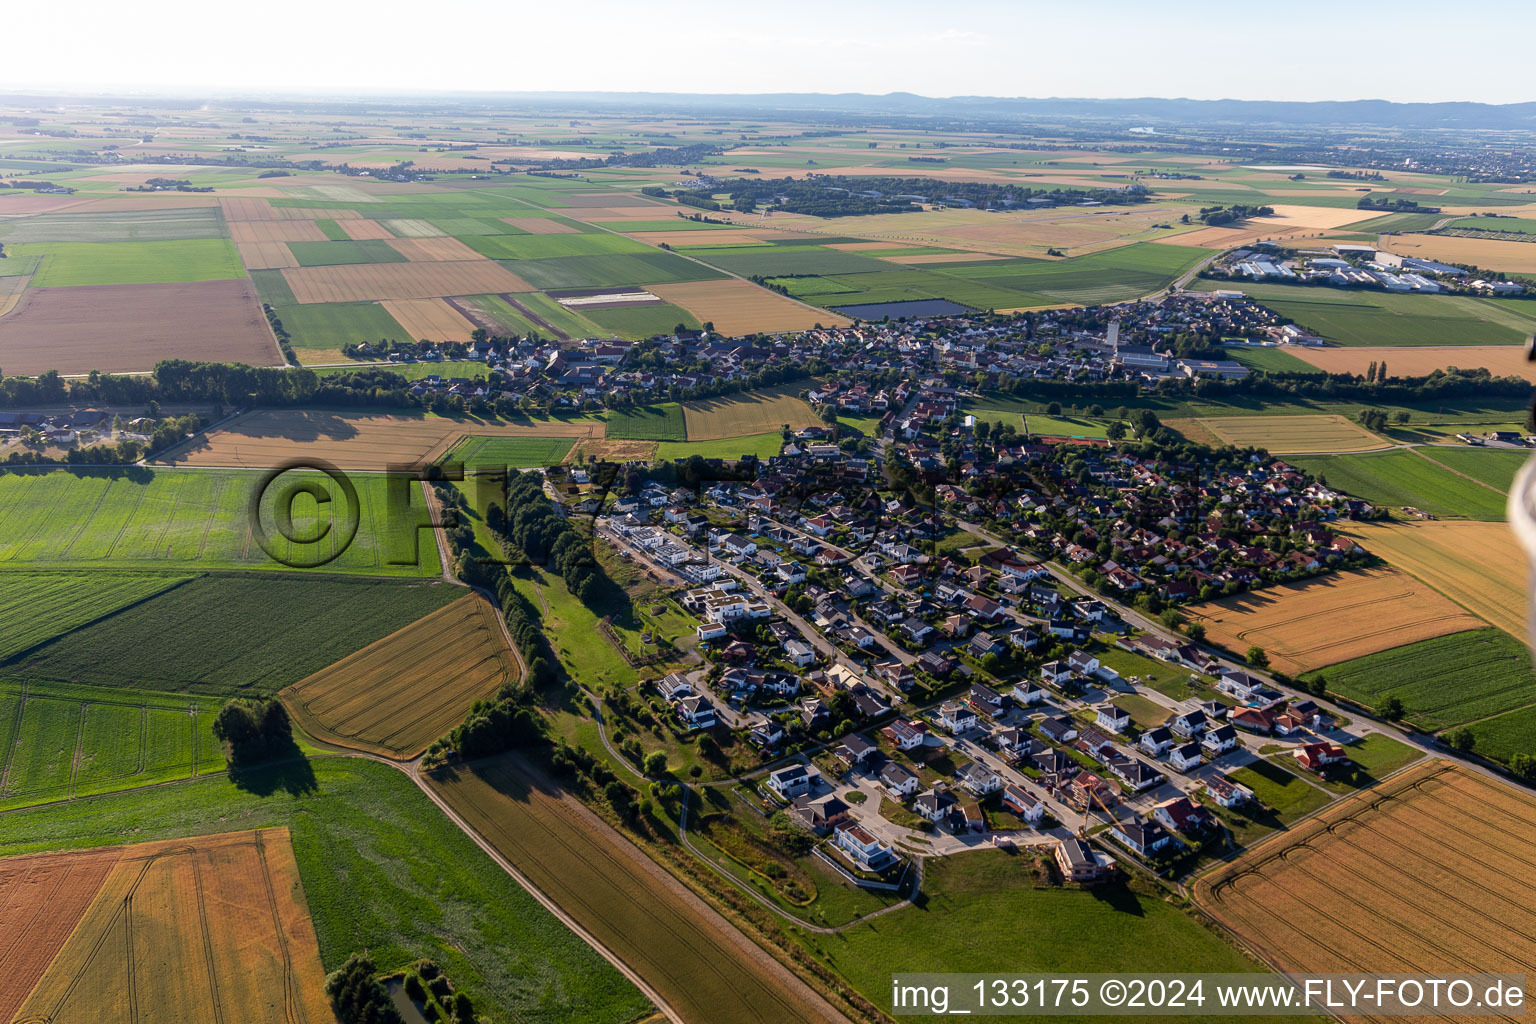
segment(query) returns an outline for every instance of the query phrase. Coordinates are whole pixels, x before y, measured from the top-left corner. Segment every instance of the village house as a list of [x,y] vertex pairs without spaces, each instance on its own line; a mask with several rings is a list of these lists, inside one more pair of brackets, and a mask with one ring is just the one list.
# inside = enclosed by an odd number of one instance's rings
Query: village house
[[1349,763],[1350,758],[1343,747],[1328,742],[1317,742],[1305,744],[1293,751],[1293,756],[1300,767],[1315,773],[1323,773],[1326,769]]
[[1155,821],[1134,818],[1123,821],[1119,821],[1111,828],[1110,833],[1115,839],[1138,856],[1145,858],[1174,844],[1176,840],[1164,827]]
[[1093,883],[1112,876],[1114,872],[1114,861],[1106,855],[1098,852],[1085,840],[1072,835],[1060,841],[1056,847],[1054,856],[1059,870],[1066,881],[1078,883]]
[[1155,821],[1172,831],[1187,834],[1195,834],[1203,831],[1215,823],[1211,813],[1185,796],[1180,796],[1154,804],[1152,815]]
[[792,800],[810,792],[819,784],[821,777],[819,771],[810,765],[796,764],[771,772],[766,785],[785,800]]
[[920,784],[919,777],[909,769],[895,761],[887,761],[880,771],[879,778],[884,788],[899,801],[904,801],[916,794]]
[[1223,725],[1217,728],[1207,731],[1200,741],[1203,753],[1209,758],[1214,758],[1235,748],[1240,742],[1235,728],[1229,725]]
[[844,822],[837,826],[834,833],[834,845],[860,869],[871,872],[880,872],[897,861],[891,846],[876,837],[861,825]]
[[1003,805],[1017,814],[1029,825],[1036,826],[1042,821],[1045,810],[1045,803],[1017,784],[1009,784],[1004,788],[1002,800]]
[[974,709],[967,703],[955,700],[943,703],[939,710],[938,723],[951,734],[958,735],[977,728],[980,720]]
[[1170,752],[1168,762],[1176,771],[1186,772],[1198,767],[1205,761],[1199,744],[1195,742],[1189,742],[1176,747]]
[[975,796],[984,797],[1002,789],[1003,781],[997,773],[979,762],[973,762],[959,768],[955,774],[955,779]]
[[1094,706],[1097,724],[1116,733],[1123,734],[1129,727],[1131,723],[1131,716],[1127,711],[1112,704],[1105,703]]

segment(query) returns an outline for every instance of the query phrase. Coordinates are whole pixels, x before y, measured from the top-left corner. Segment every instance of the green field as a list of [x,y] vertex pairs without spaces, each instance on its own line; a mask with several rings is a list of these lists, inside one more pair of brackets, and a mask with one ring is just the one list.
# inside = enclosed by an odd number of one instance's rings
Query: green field
[[[253,539],[248,506],[263,476],[255,471],[133,468],[92,470],[0,471],[0,518],[8,527],[0,537],[0,568],[237,568],[286,569]],[[435,576],[442,570],[435,544],[419,542],[417,564],[390,564],[391,559],[406,559],[414,532],[409,522],[385,515],[387,491],[382,475],[355,476],[359,510],[358,528],[351,545],[322,571],[394,576]],[[302,563],[334,550],[344,531],[334,528],[320,544],[289,543],[278,531],[271,503],[284,487],[267,490],[262,515],[274,554]],[[294,535],[301,541],[332,519],[311,498],[300,496],[294,503]],[[345,502],[337,500],[337,522],[346,521]]]
[[541,468],[560,464],[574,446],[576,439],[569,437],[536,438],[524,437],[468,437],[445,456],[445,460],[461,462],[467,470],[482,466],[504,466],[516,468]]
[[779,432],[773,431],[759,434],[715,440],[673,441],[663,441],[658,445],[657,458],[667,460],[680,460],[695,455],[705,458],[735,460],[752,454],[763,460],[779,454],[784,442]]
[[489,294],[469,297],[464,297],[463,301],[500,324],[501,332],[491,332],[511,336],[524,337],[549,333],[548,329],[540,326],[500,295]]
[[1536,756],[1536,705],[1532,705],[1469,725],[1476,738],[1476,752],[1501,762],[1508,763],[1515,754],[1521,753]]
[[143,600],[191,578],[184,574],[149,572],[113,572],[91,571],[48,572],[0,571],[0,621],[5,625],[0,637],[0,659],[4,659],[132,603]]
[[[625,252],[529,260],[504,261],[503,265],[537,287],[545,289],[563,289],[656,284],[720,279],[726,275],[672,253],[648,250],[643,252]],[[534,236],[539,237],[592,237],[588,236]]]
[[462,239],[466,244],[483,255],[493,259],[512,261],[535,260],[608,254],[639,254],[657,252],[654,248],[644,243],[619,235],[607,233],[590,233],[586,234],[516,234],[472,235]]
[[249,272],[249,276],[262,302],[277,307],[289,306],[297,304],[297,300],[283,275],[281,270],[254,270]]
[[1395,450],[1386,452],[1349,455],[1299,455],[1286,457],[1289,463],[1326,479],[1328,486],[1379,506],[1416,507],[1438,516],[1498,521],[1505,519],[1505,497],[1498,492],[1471,482],[1412,450]]
[[331,241],[347,241],[351,238],[342,227],[333,219],[322,219],[315,222],[317,228]]
[[440,376],[446,379],[456,378],[485,379],[489,374],[489,368],[485,363],[468,360],[450,360],[438,362],[424,362],[372,363],[359,362],[336,366],[320,366],[313,368],[313,372],[322,377],[361,371],[383,371],[398,374],[411,382],[430,376]]
[[406,262],[407,258],[386,241],[387,240],[337,240],[317,242],[288,242],[288,248],[301,265],[306,267],[315,266],[347,265]]
[[539,1024],[626,1024],[647,1014],[647,1002],[634,987],[538,903],[458,829],[401,772],[389,766],[354,758],[322,758],[242,772],[237,782],[222,776],[60,805],[14,811],[0,817],[0,856],[187,837],[263,827],[288,826],[325,970],[336,970],[352,952],[367,949],[381,970],[398,970],[425,956],[435,959],[472,1001],[481,1019]]
[[1374,233],[1394,232],[1399,233],[1427,231],[1445,217],[1441,214],[1419,213],[1391,213],[1346,226],[1346,230],[1353,232]]
[[[922,906],[904,908],[830,937],[802,936],[867,998],[890,1013],[892,972],[935,972],[956,970],[1014,972],[1085,971],[1172,971],[1259,972],[1262,968],[1180,909],[1156,896],[1139,893],[1120,883],[1085,889],[1070,887],[1036,888],[1022,876],[1018,857],[993,850],[928,859],[924,873]],[[1019,922],[1028,922],[1029,941],[1019,942]],[[1181,1014],[1180,1020],[1203,1020],[1208,1018]]]
[[244,278],[245,272],[232,242],[221,237],[179,241],[148,241],[105,243],[71,242],[29,244],[6,248],[12,257],[43,256],[32,282],[32,287],[49,287],[190,282]]
[[[536,327],[535,333],[543,337],[548,337],[551,329],[571,338],[602,336],[602,329],[561,305],[551,297],[536,292],[519,294],[516,299],[517,303],[525,308],[532,314],[549,325],[549,329]],[[555,261],[545,261],[544,265]]]
[[606,436],[611,439],[634,440],[682,441],[686,439],[686,429],[683,408],[679,403],[663,403],[663,404],[607,413]]
[[751,246],[724,248],[689,248],[687,253],[727,272],[743,276],[819,275],[826,276],[901,271],[900,266],[852,252],[831,249],[815,245],[787,245],[774,247]]
[[1276,373],[1321,375],[1324,371],[1280,348],[1243,345],[1228,345],[1223,350],[1226,356],[1253,370]]
[[1308,674],[1308,680],[1322,675],[1329,690],[1375,709],[1386,696],[1396,696],[1404,703],[1407,719],[1427,730],[1436,731],[1536,704],[1536,679],[1527,648],[1504,632],[1492,628],[1472,630],[1426,640],[1360,658]]
[[222,238],[227,233],[215,208],[176,210],[150,210],[92,214],[61,213],[0,221],[0,243],[13,244],[36,242],[96,242],[163,241]]
[[218,702],[156,692],[0,679],[0,737],[7,741],[0,759],[0,810],[137,787],[223,771],[226,766],[221,745],[211,730]]
[[4,665],[7,673],[29,679],[200,694],[270,694],[421,618],[466,592],[442,581],[420,583],[263,573],[203,576],[11,657]]
[[1074,417],[1066,418],[1031,413],[1024,418],[1029,434],[1039,436],[1058,436],[1088,438],[1106,438],[1106,424],[1098,421]]
[[382,340],[408,340],[403,330],[381,305],[371,302],[274,305],[274,312],[290,335],[302,363],[305,350],[330,353],[353,344],[373,344]]
[[1536,234],[1536,219],[1515,217],[1500,217],[1490,218],[1468,217],[1455,220],[1445,226],[1449,229],[1468,229],[1495,232],[1513,232],[1529,234]]
[[[1536,307],[1501,305],[1492,300],[1463,296],[1398,294],[1381,291],[1245,283],[1240,287],[1244,294],[1332,340],[1351,346],[1448,345],[1491,345],[1518,344],[1536,328]],[[1212,289],[1225,283],[1217,280],[1194,281],[1194,288]]]
[[1494,449],[1436,446],[1420,450],[1422,454],[1447,467],[1505,493],[1512,488],[1515,475],[1530,457],[1527,452],[1513,449]]
[[618,336],[634,340],[641,340],[657,335],[671,335],[679,324],[686,329],[697,329],[700,325],[696,318],[685,309],[671,304],[660,304],[640,305],[627,308],[589,309],[583,313],[588,319]]

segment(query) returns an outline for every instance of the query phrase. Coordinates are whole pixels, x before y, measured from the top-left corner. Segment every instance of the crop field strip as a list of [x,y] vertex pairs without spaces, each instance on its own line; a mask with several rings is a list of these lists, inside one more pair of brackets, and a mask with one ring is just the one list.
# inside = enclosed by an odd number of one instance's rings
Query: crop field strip
[[1385,362],[1394,376],[1426,376],[1438,369],[1457,367],[1464,369],[1487,369],[1495,376],[1517,376],[1536,382],[1536,368],[1526,358],[1525,345],[1497,345],[1489,346],[1328,347],[1288,346],[1285,351],[1324,372],[1365,374],[1371,362]]
[[518,438],[602,438],[605,427],[601,420],[487,421],[419,415],[377,415],[316,411],[266,410],[248,413],[203,436],[198,445],[173,451],[165,461],[191,466],[237,466],[260,470],[299,456],[326,459],[344,470],[383,470],[390,466],[430,463],[466,435]]
[[[1288,457],[1288,462],[1325,479],[1329,487],[1383,507],[1415,507],[1434,515],[1491,521],[1503,521],[1507,504],[1505,490],[1478,481],[1473,474],[1486,471],[1479,462],[1465,470],[1442,461],[1437,449],[1400,449],[1382,452],[1347,455],[1301,455]],[[1507,463],[1512,477],[1514,464],[1524,457],[1521,452],[1490,450],[1467,454],[1486,459],[1488,464]]]
[[359,301],[438,297],[492,293],[534,291],[533,286],[492,260],[449,262],[411,262],[285,269],[281,272],[297,301],[303,303]]
[[1325,677],[1328,689],[1371,708],[1378,708],[1385,696],[1397,696],[1404,704],[1407,719],[1418,727],[1436,731],[1536,706],[1536,678],[1525,643],[1495,629],[1483,628],[1423,641],[1334,665],[1316,674]]
[[216,705],[172,694],[24,681],[17,683],[0,680],[0,737],[10,737],[0,756],[0,810],[185,779],[226,768],[221,745],[211,732]]
[[325,995],[318,943],[307,912],[287,829],[268,829],[185,840],[174,840],[122,848],[94,897],[19,1009],[20,1019],[121,1019],[134,1023],[175,1013],[176,1019],[214,1021],[232,1018],[264,1024],[321,1024],[333,1018]]
[[386,300],[380,304],[399,325],[404,337],[442,342],[470,343],[475,325],[444,298]]
[[494,607],[477,593],[467,595],[283,691],[284,701],[307,732],[333,742],[401,759],[415,757],[433,740],[463,720],[473,702],[492,696],[500,685],[516,677],[516,666]]
[[1313,580],[1285,584],[1189,606],[1191,618],[1204,624],[1210,641],[1240,654],[1253,644],[1263,648],[1276,668],[1295,674],[1437,636],[1478,628],[1483,622],[1409,575],[1393,569],[1366,569]]
[[43,682],[171,693],[270,695],[307,677],[463,596],[462,588],[439,580],[416,582],[289,573],[248,573],[204,576],[43,643],[8,661],[5,671],[39,686]]
[[699,899],[569,795],[552,788],[513,757],[505,756],[431,774],[428,781],[478,832],[542,890],[657,989],[687,1019],[706,1019],[715,1024],[739,1024],[836,1019],[824,1002]]
[[1536,887],[1530,880],[1536,859],[1530,852],[1536,836],[1536,803],[1523,791],[1443,762],[1431,762],[1339,804],[1196,881],[1195,901],[1278,969],[1293,971],[1529,971],[1536,968]]
[[5,635],[0,640],[0,661],[49,639],[134,603],[147,599],[191,578],[188,574],[149,572],[122,572],[94,571],[51,572],[17,570],[0,572],[0,622],[5,622]]
[[[0,474],[0,514],[13,529],[0,542],[0,568],[289,569],[262,549],[252,535],[248,504],[262,476],[253,470],[157,470],[147,474],[110,470],[9,471]],[[326,573],[350,572],[386,576],[433,576],[441,570],[434,544],[422,544],[420,565],[392,565],[391,542],[410,539],[410,525],[385,518],[388,497],[384,478],[370,475],[356,480],[360,518],[354,541],[342,554],[323,568]],[[274,534],[271,542],[277,554],[286,556],[315,554]],[[295,523],[301,531],[320,518],[296,507]],[[333,549],[342,531],[331,532]]]
[[1199,420],[1200,426],[1212,433],[1223,443],[1240,447],[1259,447],[1278,455],[1323,452],[1346,452],[1367,451],[1388,447],[1390,442],[1339,415],[1295,415],[1270,417],[1261,416],[1209,417]]

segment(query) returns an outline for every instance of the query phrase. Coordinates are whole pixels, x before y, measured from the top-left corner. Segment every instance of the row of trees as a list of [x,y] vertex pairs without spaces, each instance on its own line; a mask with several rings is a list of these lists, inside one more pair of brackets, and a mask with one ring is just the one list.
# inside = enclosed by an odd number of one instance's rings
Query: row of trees
[[[569,591],[585,604],[591,606],[599,600],[608,582],[592,551],[590,539],[566,518],[558,515],[543,491],[543,476],[536,472],[521,473],[511,472],[507,482],[507,509],[501,531],[508,541],[530,561],[550,566],[562,577]],[[488,524],[495,530],[498,524],[487,519]]]

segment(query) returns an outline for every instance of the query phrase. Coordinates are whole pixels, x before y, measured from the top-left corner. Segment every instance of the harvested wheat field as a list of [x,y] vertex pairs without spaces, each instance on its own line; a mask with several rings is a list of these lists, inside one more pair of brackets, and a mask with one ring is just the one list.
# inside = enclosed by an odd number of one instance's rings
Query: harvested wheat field
[[743,393],[724,398],[688,402],[683,404],[687,441],[715,440],[777,431],[786,423],[793,429],[822,424],[815,413],[798,395],[799,385],[789,385],[778,388]]
[[64,944],[122,854],[118,847],[67,854],[46,854],[0,859],[0,933],[6,936],[4,948],[0,950],[0,1021],[10,1021]]
[[23,216],[60,212],[93,201],[90,197],[32,194],[18,194],[6,195],[0,194],[0,217]]
[[[1403,234],[1382,237],[1381,247],[1394,254],[1453,263],[1462,263],[1505,272],[1526,273],[1536,272],[1536,244],[1529,242],[1422,234]],[[1497,225],[1498,221],[1490,221],[1490,225]]]
[[571,225],[545,217],[502,217],[501,221],[530,234],[565,234],[580,233],[580,229]]
[[321,739],[399,759],[410,759],[421,753],[429,743],[463,721],[472,703],[491,696],[501,684],[517,677],[517,667],[495,608],[482,596],[466,591],[466,596],[284,690],[280,696],[305,730]]
[[63,374],[83,374],[95,369],[104,372],[147,372],[163,359],[245,363],[257,366],[277,366],[284,362],[248,279],[189,283],[87,286],[32,289],[24,293],[18,306],[0,322],[0,364],[8,373],[34,375],[53,369]]
[[453,237],[434,237],[432,238],[411,238],[389,239],[387,244],[411,261],[420,262],[432,262],[474,260],[481,261],[487,258]]
[[470,342],[474,325],[442,298],[385,300],[380,304],[399,324],[408,337],[439,342]]
[[1339,531],[1476,615],[1523,642],[1527,640],[1526,619],[1528,563],[1511,528],[1505,523],[1468,521],[1412,520],[1397,522],[1352,522]]
[[390,219],[383,222],[393,233],[396,237],[413,238],[442,237],[448,234],[425,219],[413,218],[405,219]]
[[729,279],[649,286],[650,291],[693,314],[701,322],[713,322],[718,332],[729,335],[739,335],[757,332],[778,332],[808,329],[819,323],[824,326],[846,326],[852,321],[828,311],[812,308],[743,280]]
[[1394,376],[1425,376],[1436,370],[1455,366],[1464,369],[1487,368],[1494,376],[1521,377],[1536,383],[1536,365],[1527,360],[1525,345],[1500,345],[1496,346],[1428,346],[1319,348],[1300,346],[1286,347],[1285,351],[1329,373],[1350,373],[1363,375],[1372,361],[1386,361]]
[[347,208],[273,207],[272,211],[275,218],[279,220],[302,221],[332,220],[337,221],[356,219],[362,219],[364,215],[353,209]]
[[631,237],[651,245],[665,245],[673,247],[706,246],[748,246],[761,244],[763,240],[755,232],[724,230],[695,230],[632,232]]
[[1203,418],[1200,424],[1224,443],[1240,447],[1264,448],[1276,455],[1370,451],[1389,447],[1390,443],[1341,415],[1281,415],[1277,416],[1243,416]]
[[509,292],[528,292],[534,290],[532,286],[494,261],[481,259],[472,261],[393,263],[283,269],[283,274],[297,301],[303,303],[370,301],[404,298],[427,298]]
[[1389,568],[1347,572],[1296,583],[1288,583],[1188,607],[1192,618],[1204,624],[1208,641],[1239,653],[1254,645],[1263,648],[1275,668],[1293,675],[1422,640],[1483,626],[1482,621],[1408,574]]
[[465,436],[603,438],[606,425],[600,421],[486,421],[425,415],[364,415],[304,410],[261,410],[237,417],[156,460],[165,464],[267,469],[297,458],[323,459],[345,470],[378,470],[435,459]]
[[1428,762],[1337,804],[1194,882],[1195,902],[1278,971],[1323,973],[1528,972],[1536,968],[1536,855],[1536,799],[1523,790],[1442,761]]
[[960,262],[976,262],[1008,259],[1008,256],[986,253],[957,251],[946,253],[932,253],[909,255],[888,256],[882,258],[887,262],[903,265],[918,265]]
[[338,224],[351,240],[387,240],[395,237],[384,225],[371,219],[340,220]]
[[229,224],[230,235],[236,243],[249,242],[255,243],[272,242],[325,242],[327,238],[314,221],[236,221]]
[[[323,1024],[335,1020],[323,991],[324,973],[287,829],[267,829],[117,848],[116,859],[77,924],[20,1007],[17,1020],[82,1021],[105,1024],[151,1019],[168,1024],[237,1021],[253,1024]],[[95,856],[94,852],[55,857]]]
[[284,242],[244,242],[235,244],[243,264],[249,270],[296,268],[301,265]]

